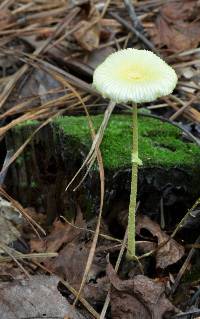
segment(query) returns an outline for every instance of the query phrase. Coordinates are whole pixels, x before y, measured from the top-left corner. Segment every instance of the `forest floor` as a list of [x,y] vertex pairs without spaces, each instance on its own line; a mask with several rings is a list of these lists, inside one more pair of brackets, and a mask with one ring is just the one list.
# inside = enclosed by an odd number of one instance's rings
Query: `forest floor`
[[[200,171],[199,149],[200,143],[200,20],[200,2],[196,0],[54,0],[0,0],[0,315],[2,319],[27,318],[91,318],[102,319],[155,318],[200,318],[200,238],[199,234],[200,218],[200,198],[198,178]],[[98,130],[109,102],[100,96],[91,84],[94,69],[111,53],[128,47],[150,50],[160,56],[175,69],[178,76],[177,86],[172,94],[139,106],[140,120],[140,139],[147,149],[141,149],[144,162],[149,160],[147,153],[153,154],[156,164],[140,170],[136,227],[137,259],[133,261],[126,261],[128,208],[130,188],[130,166],[122,167],[114,159],[119,159],[122,153],[129,158],[129,154],[123,146],[128,145],[130,121],[126,116],[130,114],[130,106],[121,104],[115,106],[102,147],[104,167],[99,149],[96,162],[92,165],[96,152],[91,150],[91,131]],[[164,161],[158,159],[164,148],[171,149],[173,156]],[[67,140],[72,144],[75,140],[81,143],[68,151]],[[155,149],[149,146],[147,138],[151,133]],[[112,143],[113,135],[117,143],[118,150]],[[155,154],[158,136],[160,148]],[[113,153],[113,158],[108,157],[109,147]],[[83,120],[83,116],[88,120],[89,126]],[[29,178],[34,175],[38,182]],[[127,135],[121,138],[125,129]],[[120,117],[120,126],[116,129]],[[161,123],[167,123],[164,129]],[[182,153],[177,151],[182,146]],[[112,169],[106,165],[110,162]]]

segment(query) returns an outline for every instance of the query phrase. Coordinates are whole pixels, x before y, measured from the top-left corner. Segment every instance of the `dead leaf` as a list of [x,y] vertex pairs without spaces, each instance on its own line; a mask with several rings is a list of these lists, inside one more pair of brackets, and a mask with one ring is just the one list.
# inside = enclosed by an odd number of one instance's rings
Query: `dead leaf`
[[75,288],[80,284],[83,274],[84,270],[87,260],[87,258],[89,251],[88,247],[83,242],[82,246],[77,240],[76,242],[68,243],[60,252],[58,256],[52,260],[48,260],[45,264],[47,268],[51,270],[53,272],[60,275],[64,278],[68,280],[70,280],[70,284]]
[[29,280],[25,280],[21,281],[17,280],[11,283],[9,282],[0,284],[0,319],[32,318],[37,316],[37,318],[41,317],[42,318],[55,317],[59,318],[63,317],[67,315],[72,319],[83,319],[83,316],[73,309],[64,297],[58,292],[57,286],[60,279],[55,276],[34,276]]
[[[52,259],[48,259],[44,263],[47,268],[56,274],[60,276],[66,280],[77,290],[79,289],[81,283],[85,268],[91,245],[91,241],[87,242],[78,236],[71,242],[65,245],[65,246],[59,253],[58,257]],[[106,266],[105,257],[101,261],[99,258],[95,257],[87,277],[87,280],[82,293],[82,296],[90,302],[93,300],[98,301],[102,301],[106,298],[106,293],[108,290],[108,280],[106,286],[106,280],[98,280],[104,278],[98,278],[99,274],[105,271],[105,264]]]
[[[78,290],[80,286],[84,272],[87,260],[91,245],[91,240],[88,239],[88,234],[85,230],[87,227],[83,219],[81,211],[79,210],[75,223],[75,227],[69,224],[64,224],[59,221],[54,222],[53,229],[50,235],[46,237],[45,241],[38,240],[31,240],[31,247],[32,251],[43,252],[57,252],[59,253],[57,257],[50,259],[43,260],[44,265],[51,271],[68,281],[71,286]],[[106,278],[99,278],[99,273],[105,272],[106,262],[106,253],[99,254],[100,246],[98,250],[98,253],[95,257],[87,278],[86,286],[85,284],[82,294],[88,301],[102,302],[105,298],[108,290],[108,279],[106,285]]]
[[75,223],[75,227],[71,226],[70,224],[62,223],[61,221],[57,220],[53,223],[53,228],[50,234],[43,240],[37,239],[33,240],[32,239],[30,243],[31,249],[31,251],[40,252],[56,252],[60,249],[63,244],[67,244],[73,241],[83,230],[79,229],[79,227],[82,228],[86,228],[86,225],[84,220],[82,214],[78,214]]
[[133,280],[121,280],[116,274],[111,264],[108,264],[107,269],[107,273],[111,283],[112,284],[110,297],[111,301],[111,307],[112,319],[127,319],[131,318],[144,319],[142,318],[149,319],[151,318],[155,319],[159,319],[163,318],[163,315],[170,312],[175,312],[176,309],[166,297],[165,294],[165,287],[163,283],[150,279],[146,276],[140,275],[135,276]]
[[3,282],[13,281],[14,279],[18,279],[16,280],[27,278],[25,274],[22,270],[14,261],[12,262],[2,262],[1,260],[0,269],[0,280],[1,284]]
[[189,1],[185,0],[183,1],[177,0],[169,3],[164,4],[161,8],[156,20],[155,27],[151,29],[150,34],[152,36],[154,43],[160,47],[165,46],[172,52],[182,51],[193,48],[197,47],[200,41],[200,22],[195,20],[198,16],[199,8],[197,5],[196,1]]
[[88,55],[87,64],[94,69],[106,59],[110,54],[115,52],[115,50],[111,47],[107,47],[103,48],[94,50],[90,53]]
[[77,28],[79,29],[75,32],[74,31],[74,35],[78,43],[85,49],[89,51],[93,51],[92,50],[97,48],[99,44],[100,28],[98,23],[94,23],[83,20],[78,24]]
[[149,241],[137,241],[137,250],[139,253],[140,254],[144,254],[150,252],[152,250],[156,249],[156,245],[157,247],[156,243]]
[[74,36],[79,45],[84,49],[88,51],[92,51],[97,48],[98,48],[100,39],[100,33],[101,29],[100,22],[101,21],[99,12],[95,6],[91,4],[93,3],[89,3],[88,8],[88,10],[82,11],[82,15],[81,20],[77,21],[77,26],[78,30],[73,33]]
[[173,239],[169,240],[169,236],[163,231],[162,231],[160,227],[156,222],[152,221],[149,217],[145,216],[139,216],[137,223],[136,230],[137,228],[137,233],[140,234],[141,230],[144,229],[148,230],[153,236],[157,237],[158,241],[158,245],[160,245],[165,242],[168,242],[160,248],[156,253],[156,267],[164,269],[168,266],[175,263],[183,257],[184,253],[184,248]]
[[168,19],[166,20],[173,22],[179,20],[185,21],[186,20],[194,18],[194,15],[196,15],[199,8],[196,0],[174,0],[176,1],[171,1],[163,5],[161,11],[163,15]]

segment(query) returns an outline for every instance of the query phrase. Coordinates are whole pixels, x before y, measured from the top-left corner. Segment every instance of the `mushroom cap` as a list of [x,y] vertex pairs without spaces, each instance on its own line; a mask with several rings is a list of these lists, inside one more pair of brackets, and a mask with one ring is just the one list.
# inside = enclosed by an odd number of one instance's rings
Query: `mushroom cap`
[[123,103],[132,102],[137,103],[150,102],[161,96],[165,96],[171,93],[175,87],[177,82],[177,76],[174,70],[165,62],[151,51],[130,48],[118,51],[108,56],[103,63],[98,66],[94,72],[93,79],[93,85],[102,96],[119,103]]

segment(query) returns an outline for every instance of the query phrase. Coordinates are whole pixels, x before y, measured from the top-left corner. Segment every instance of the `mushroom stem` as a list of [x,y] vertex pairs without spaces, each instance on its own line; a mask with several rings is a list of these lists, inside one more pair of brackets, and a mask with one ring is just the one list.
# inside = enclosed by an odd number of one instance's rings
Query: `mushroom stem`
[[137,104],[132,104],[133,110],[133,114],[132,112],[133,120],[133,135],[132,156],[132,172],[131,187],[130,202],[129,206],[128,225],[128,244],[127,255],[127,259],[133,259],[135,256],[135,222],[136,206],[137,188],[137,184],[138,166],[140,163],[140,161],[138,157],[138,133],[137,112]]

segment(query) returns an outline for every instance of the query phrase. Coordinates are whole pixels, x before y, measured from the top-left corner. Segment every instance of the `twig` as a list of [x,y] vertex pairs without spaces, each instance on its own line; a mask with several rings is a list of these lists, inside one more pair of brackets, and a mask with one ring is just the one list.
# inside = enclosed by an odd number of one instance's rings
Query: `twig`
[[187,318],[185,319],[190,318],[196,318],[197,315],[198,317],[197,319],[199,318],[200,313],[200,309],[193,309],[195,310],[190,310],[183,313],[182,312],[170,318],[173,319],[178,319],[181,318],[179,319]]
[[12,5],[13,2],[15,2],[15,0],[6,0],[2,2],[0,6],[0,10],[2,10],[6,9],[11,5]]
[[200,203],[200,198],[198,198],[194,204],[188,211],[185,215],[181,220],[173,232],[171,236],[172,239],[180,229],[185,223],[188,217],[190,216],[191,212],[195,210],[196,208]]
[[[185,109],[185,116],[191,120],[195,122],[200,122],[200,112],[196,109],[191,106],[189,109]],[[163,100],[164,100],[173,108],[177,111],[178,109],[179,111],[179,107],[171,101],[169,100],[171,99],[177,103],[177,102],[183,106],[185,106],[185,102],[181,99],[175,95],[171,94],[170,93],[169,97],[164,97]]]
[[178,118],[177,117],[181,115],[185,110],[189,108],[194,101],[199,97],[198,94],[195,96],[194,96],[178,110],[170,117],[170,120],[174,120]]
[[200,198],[198,198],[194,204],[188,211],[178,224],[173,232],[166,241],[165,241],[159,245],[158,245],[156,249],[152,250],[151,251],[147,253],[142,255],[143,256],[138,257],[138,259],[142,259],[155,253],[161,248],[165,245],[172,239],[174,238],[177,233],[182,227],[185,223],[187,219],[190,215],[200,203]]
[[128,0],[124,0],[124,2],[130,17],[134,28],[139,32],[144,33],[144,31],[143,27],[140,22],[140,21],[137,16],[132,1]]
[[2,186],[4,182],[7,172],[7,169],[4,168],[6,167],[8,162],[9,162],[11,157],[12,157],[13,153],[13,149],[9,150],[7,150],[6,157],[5,157],[2,169],[0,172],[0,186]]
[[158,51],[152,43],[143,35],[121,17],[118,14],[111,12],[108,13],[119,22],[130,31],[134,33],[147,47],[159,56],[160,56],[159,52]]
[[[93,233],[95,233],[95,231],[93,230],[81,227],[79,227],[73,224],[67,220],[64,216],[60,216],[65,222],[71,226],[76,229],[82,230],[86,232]],[[110,241],[115,241],[120,243],[121,245],[122,241],[121,240],[105,234],[99,233],[99,236],[106,239]]]
[[101,18],[101,19],[105,16],[106,12],[107,11],[110,4],[111,0],[107,0],[104,6],[100,16]]
[[[41,253],[24,254],[20,253],[16,251],[14,252],[13,252],[12,256],[14,256],[16,260],[19,259],[24,259],[41,258],[52,258],[58,256],[58,253],[53,252]],[[13,259],[12,257],[8,257],[0,256],[0,263],[2,262],[9,261]]]
[[[178,275],[176,277],[175,282],[174,282],[170,292],[170,295],[174,294],[174,293],[176,290],[179,284],[181,279],[185,272],[189,264],[191,259],[193,256],[195,252],[195,248],[192,248],[189,253],[185,261],[179,271]],[[200,235],[195,242],[195,244],[200,243]]]

